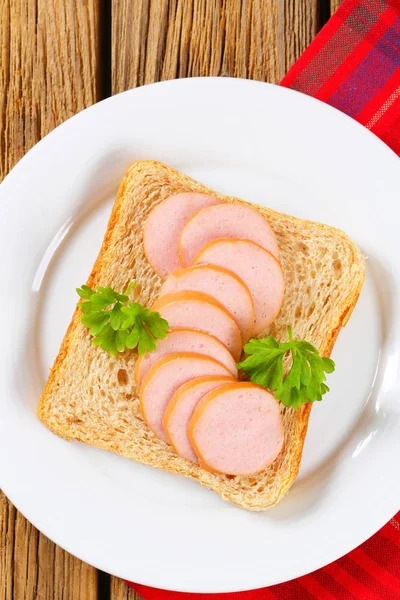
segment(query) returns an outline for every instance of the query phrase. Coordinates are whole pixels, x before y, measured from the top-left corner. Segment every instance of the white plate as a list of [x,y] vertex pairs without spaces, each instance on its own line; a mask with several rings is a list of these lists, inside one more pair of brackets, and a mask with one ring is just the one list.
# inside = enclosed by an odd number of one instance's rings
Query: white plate
[[[400,345],[399,160],[380,140],[345,115],[311,98],[280,87],[249,81],[211,78],[174,81],[136,89],[103,101],[58,127],[23,158],[0,187],[0,313],[2,318],[0,357],[0,485],[19,510],[48,537],[78,557],[114,575],[157,587],[194,592],[223,592],[255,588],[288,580],[327,564],[352,549],[378,530],[399,508],[400,407],[399,402]],[[354,314],[335,347],[336,372],[330,379],[332,393],[313,409],[300,476],[291,491],[278,507],[260,515],[235,508],[195,483],[77,443],[68,443],[50,433],[35,417],[36,404],[76,302],[75,288],[85,281],[99,248],[117,186],[130,162],[145,158],[158,159],[221,191],[296,215],[340,226],[357,240],[368,259],[367,281]]]

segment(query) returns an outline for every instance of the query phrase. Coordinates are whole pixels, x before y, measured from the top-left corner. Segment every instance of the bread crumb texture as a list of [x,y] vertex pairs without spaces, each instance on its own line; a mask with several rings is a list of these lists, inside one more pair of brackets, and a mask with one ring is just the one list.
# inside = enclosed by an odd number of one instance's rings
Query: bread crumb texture
[[[55,433],[69,440],[74,439],[121,455],[151,466],[194,479],[229,501],[246,509],[263,510],[276,504],[289,489],[298,472],[311,407],[309,403],[298,409],[281,407],[285,434],[284,446],[277,459],[263,472],[253,476],[229,476],[207,472],[188,460],[178,457],[168,445],[159,439],[149,430],[140,413],[138,395],[134,382],[136,351],[126,351],[112,358],[100,348],[91,346],[90,336],[80,321],[80,314],[77,308],[65,336],[41,398],[38,409],[39,418]],[[256,206],[268,221],[277,236],[286,289],[284,302],[278,318],[260,337],[272,334],[279,340],[287,339],[287,326],[292,325],[294,337],[307,339],[325,356],[329,356],[340,329],[346,324],[357,301],[364,280],[365,264],[357,245],[336,228],[300,219]],[[170,195],[182,192],[208,192],[225,202],[243,202],[236,198],[223,196],[169,167],[155,161],[140,161],[131,165],[119,189],[101,249],[87,285],[109,285],[121,292],[134,278],[137,282],[134,291],[137,300],[149,307],[158,296],[162,282],[146,259],[143,246],[143,225],[151,210]]]

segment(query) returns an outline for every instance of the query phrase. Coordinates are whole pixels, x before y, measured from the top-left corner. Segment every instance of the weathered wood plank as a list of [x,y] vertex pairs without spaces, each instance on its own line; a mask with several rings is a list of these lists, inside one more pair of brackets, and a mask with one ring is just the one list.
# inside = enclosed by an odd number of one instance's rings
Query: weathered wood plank
[[179,77],[218,75],[250,78],[277,83],[316,34],[318,25],[318,0],[312,0],[191,0],[121,0],[113,5],[112,34],[112,88],[115,93],[143,84]]
[[276,54],[279,66],[279,80],[285,75],[288,70],[303,52],[315,36],[318,31],[319,22],[318,17],[319,13],[318,0],[278,0],[278,5],[277,26],[278,36],[276,50]]
[[0,600],[49,600],[53,599],[68,600],[95,600],[97,596],[97,575],[96,570],[63,551],[51,542],[24,519],[5,497],[0,492]]
[[331,11],[331,15],[336,11],[340,4],[341,4],[342,0],[330,0]]
[[141,600],[141,597],[133,590],[123,581],[117,578],[113,577],[111,579],[111,585],[110,596],[111,600]]
[[[99,11],[98,0],[76,2],[72,0],[0,0],[0,181],[30,147],[53,128],[67,118],[99,99],[98,55],[99,51]],[[97,596],[97,571],[57,547],[25,520],[0,492],[0,600],[95,600]]]
[[72,0],[0,0],[0,57],[0,180],[31,146],[58,124],[99,99],[98,55],[99,51],[99,15],[98,0],[76,2]]
[[0,492],[0,600],[49,600],[53,599],[66,600],[95,600],[97,596],[97,571],[57,547],[25,520],[4,496]]

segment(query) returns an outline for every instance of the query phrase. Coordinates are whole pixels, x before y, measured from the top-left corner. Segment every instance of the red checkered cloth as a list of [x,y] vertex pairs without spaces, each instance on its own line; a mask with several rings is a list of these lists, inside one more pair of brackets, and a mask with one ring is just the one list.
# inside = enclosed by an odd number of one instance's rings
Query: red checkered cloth
[[400,156],[400,0],[345,0],[337,11],[280,83],[284,86],[303,92],[327,103],[351,116],[372,131]]
[[[283,86],[300,91],[324,101],[351,116],[371,130],[400,156],[400,0],[344,0],[341,6],[281,82]],[[310,574],[286,583],[252,591],[226,594],[191,594],[166,591],[129,583],[145,600],[400,600],[400,512],[387,525],[361,546],[335,562]]]

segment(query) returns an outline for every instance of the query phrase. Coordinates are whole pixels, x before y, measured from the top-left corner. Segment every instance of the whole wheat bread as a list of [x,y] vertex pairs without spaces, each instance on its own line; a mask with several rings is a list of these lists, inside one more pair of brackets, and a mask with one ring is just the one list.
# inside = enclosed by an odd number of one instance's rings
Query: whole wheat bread
[[[126,351],[113,358],[98,347],[92,347],[88,332],[80,322],[80,312],[77,308],[65,336],[41,398],[38,409],[39,418],[55,433],[69,440],[73,439],[107,450],[160,469],[195,479],[227,500],[245,509],[262,510],[275,505],[288,490],[297,475],[312,404],[307,404],[299,409],[282,408],[285,436],[284,447],[277,459],[265,471],[253,476],[229,476],[213,474],[178,456],[149,430],[140,413],[138,395],[134,383],[134,370],[137,351]],[[332,227],[292,217],[266,208],[256,207],[266,218],[277,235],[286,288],[284,303],[279,316],[269,330],[278,340],[287,340],[287,326],[292,325],[294,337],[310,340],[324,356],[329,356],[340,329],[346,324],[357,301],[363,282],[365,269],[364,260],[357,246],[341,231]],[[157,297],[162,283],[146,259],[143,247],[143,224],[153,207],[172,194],[189,191],[210,193],[225,202],[240,201],[217,193],[176,170],[154,161],[139,161],[130,166],[118,192],[101,249],[88,281],[89,285],[111,286],[120,292],[133,280],[138,281],[131,296],[149,307]]]

